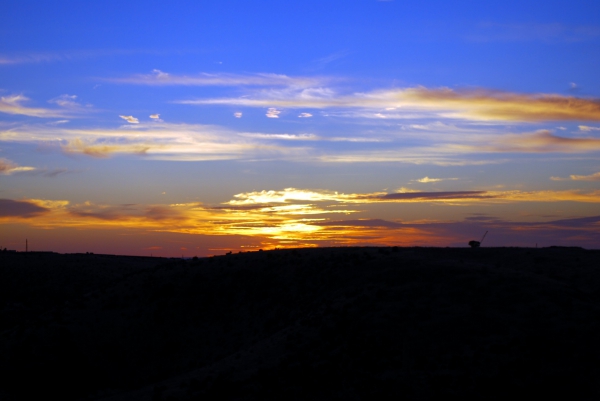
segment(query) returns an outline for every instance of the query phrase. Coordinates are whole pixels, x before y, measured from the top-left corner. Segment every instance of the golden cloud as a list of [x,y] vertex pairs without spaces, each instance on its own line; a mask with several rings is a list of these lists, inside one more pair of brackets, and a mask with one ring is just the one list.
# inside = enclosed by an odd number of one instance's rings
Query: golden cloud
[[138,118],[132,117],[134,116],[129,116],[119,115],[119,117],[132,124],[139,124],[139,122]]
[[36,169],[35,167],[25,166],[19,166],[9,160],[0,158],[0,174],[5,175],[10,175],[14,173],[21,172],[37,170]]
[[237,194],[234,199],[217,206],[204,205],[200,203],[162,204],[147,205],[139,204],[111,205],[90,203],[73,204],[63,200],[56,201],[34,199],[14,201],[5,199],[1,201],[4,213],[0,213],[0,224],[23,223],[43,229],[62,228],[93,229],[135,229],[144,231],[195,234],[218,236],[242,236],[259,238],[274,246],[323,243],[339,245],[368,244],[407,244],[432,243],[434,236],[430,230],[437,225],[430,221],[408,223],[373,219],[333,220],[334,215],[361,213],[357,206],[385,202],[405,203],[410,202],[441,202],[449,207],[461,204],[535,202],[573,202],[600,203],[600,191],[473,191],[372,193],[356,194],[342,194],[334,191],[287,188],[281,191],[259,191]]
[[[600,100],[594,99],[580,98],[555,94],[525,94],[485,89],[462,89],[413,87],[403,89],[383,90],[339,96],[330,91],[318,90],[311,88],[294,91],[279,91],[261,92],[260,96],[255,98],[230,98],[187,100],[177,102],[185,104],[223,104],[253,107],[322,108],[396,109],[400,116],[407,113],[433,113],[438,116],[479,120],[518,121],[527,122],[558,121],[600,121]],[[383,113],[374,113],[373,118],[388,117]]]
[[62,150],[66,153],[73,154],[83,154],[94,157],[101,158],[105,158],[117,153],[138,154],[146,154],[151,149],[151,145],[141,144],[96,144],[84,141],[78,138],[69,141],[65,144],[61,146]]
[[519,134],[510,134],[488,139],[488,144],[466,145],[456,145],[456,149],[460,149],[489,152],[516,152],[539,153],[573,153],[594,152],[600,150],[600,139],[594,138],[573,138],[557,136],[547,130],[541,130],[533,133]]

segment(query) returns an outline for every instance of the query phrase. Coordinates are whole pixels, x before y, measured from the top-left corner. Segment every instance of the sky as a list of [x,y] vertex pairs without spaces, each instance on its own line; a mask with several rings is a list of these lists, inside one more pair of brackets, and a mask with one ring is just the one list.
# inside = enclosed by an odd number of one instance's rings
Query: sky
[[4,4],[0,23],[0,247],[24,251],[27,238],[30,250],[187,257],[279,248],[327,246],[417,246],[462,247],[488,233],[482,246],[577,246],[600,249],[600,2],[594,0],[448,1],[306,0],[301,2],[221,0],[163,2],[151,1],[23,1]]

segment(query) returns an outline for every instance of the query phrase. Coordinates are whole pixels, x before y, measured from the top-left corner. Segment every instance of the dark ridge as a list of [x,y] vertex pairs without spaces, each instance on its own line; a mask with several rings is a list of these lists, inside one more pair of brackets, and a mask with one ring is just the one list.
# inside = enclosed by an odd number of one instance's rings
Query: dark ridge
[[351,247],[280,250],[232,254],[191,260],[80,254],[0,252],[0,400],[60,399],[65,400],[183,400],[210,399],[249,400],[281,399],[302,400],[370,400],[392,397],[413,400],[459,398],[466,399],[506,400],[517,395],[525,397],[588,400],[600,399],[600,272],[600,252],[573,247],[452,249],[448,248]]

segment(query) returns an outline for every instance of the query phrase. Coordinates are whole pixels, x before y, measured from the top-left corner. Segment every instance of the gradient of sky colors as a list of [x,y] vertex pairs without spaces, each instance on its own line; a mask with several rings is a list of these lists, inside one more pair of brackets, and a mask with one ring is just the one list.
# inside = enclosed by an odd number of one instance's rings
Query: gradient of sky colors
[[600,249],[600,2],[596,1],[312,1],[224,1],[190,2],[119,1],[80,2],[19,1],[4,5],[0,22],[0,246],[23,251],[26,237],[34,250],[190,257],[278,247],[374,245],[465,246],[489,229],[486,246],[573,246]]

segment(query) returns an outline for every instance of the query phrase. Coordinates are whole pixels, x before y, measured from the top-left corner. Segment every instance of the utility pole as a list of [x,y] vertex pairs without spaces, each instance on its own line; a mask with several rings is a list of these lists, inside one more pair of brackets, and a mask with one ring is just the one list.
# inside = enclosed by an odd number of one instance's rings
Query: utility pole
[[26,254],[28,251],[28,241],[26,238]]

